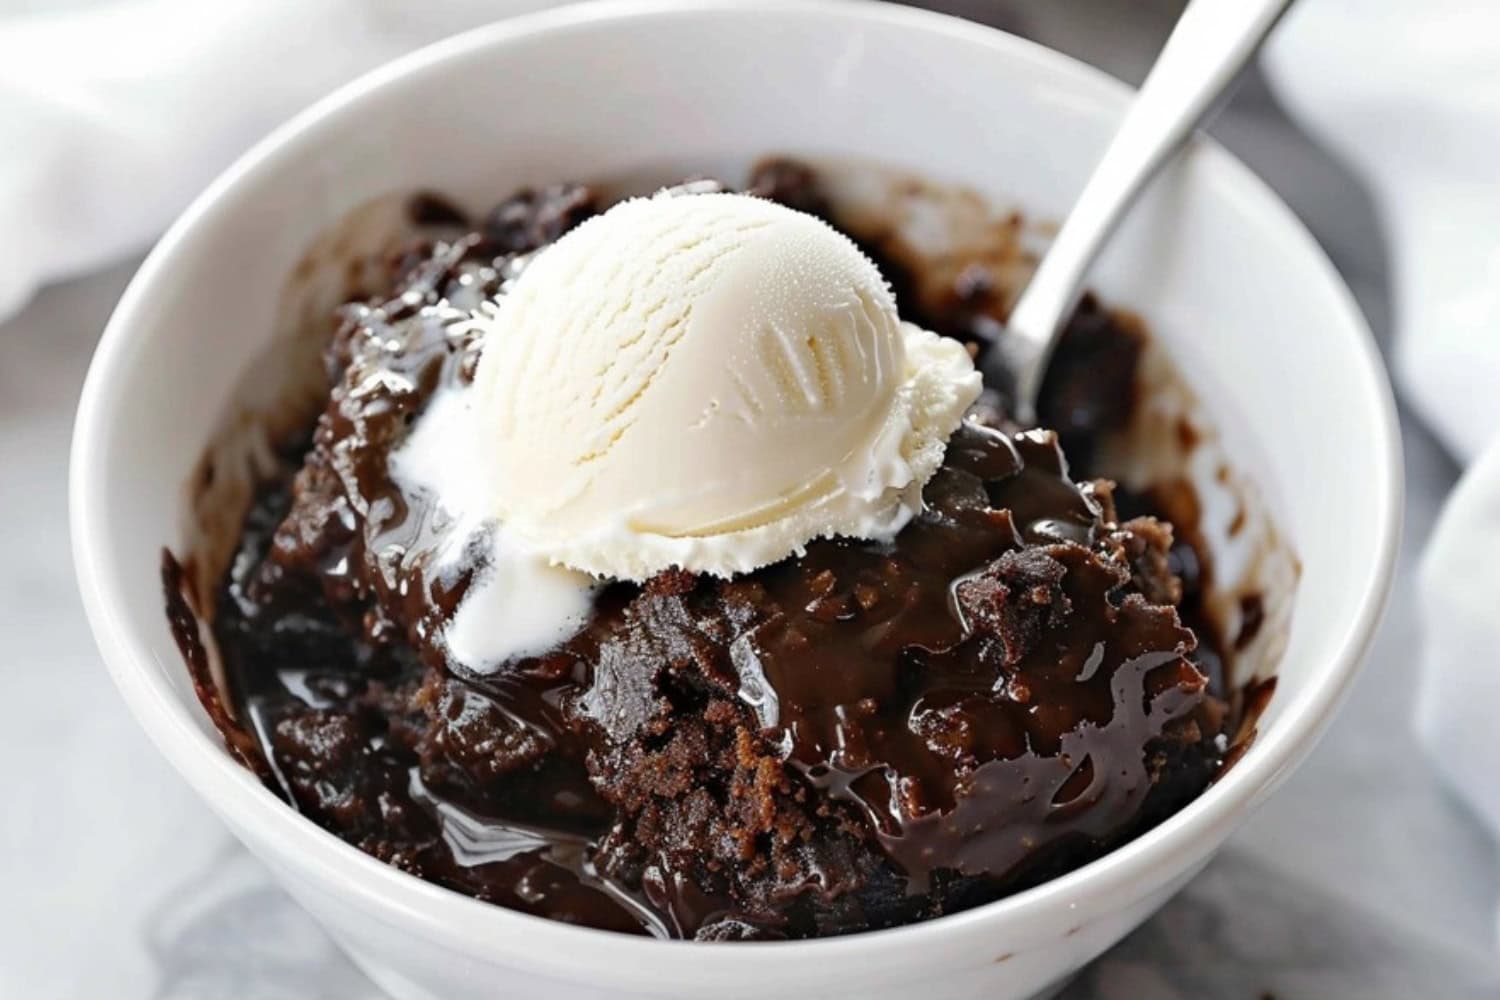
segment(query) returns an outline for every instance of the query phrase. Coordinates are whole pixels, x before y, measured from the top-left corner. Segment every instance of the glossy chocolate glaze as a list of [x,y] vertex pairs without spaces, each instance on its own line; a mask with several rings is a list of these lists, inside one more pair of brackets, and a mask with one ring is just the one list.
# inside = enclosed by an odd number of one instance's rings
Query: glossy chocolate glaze
[[[428,560],[445,526],[435,498],[394,484],[386,460],[437,387],[469,379],[479,348],[453,322],[502,286],[532,252],[596,209],[587,189],[560,185],[503,202],[474,233],[416,247],[392,264],[391,290],[371,303],[346,306],[327,354],[332,393],[308,441],[288,443],[284,477],[261,488],[211,623],[230,683],[228,706],[213,688],[176,561],[165,556],[169,611],[207,707],[235,754],[307,817],[377,857],[438,884],[520,910],[607,929],[713,939],[820,936],[898,924],[978,905],[1088,861],[1173,811],[1204,788],[1225,756],[1227,719],[1218,637],[1197,614],[1194,554],[1149,515],[1122,520],[1109,483],[1074,484],[1053,434],[970,422],[952,438],[943,467],[924,492],[927,509],[891,544],[815,541],[804,555],[727,582],[668,572],[642,586],[613,584],[600,591],[592,621],[559,649],[478,677],[447,661],[439,634],[483,560],[431,575]],[[1119,424],[1140,345],[1090,302],[1074,320],[1073,348],[1097,359],[1049,390],[1082,454],[1095,434]],[[757,192],[826,214],[811,171],[780,161],[751,179]],[[984,314],[962,296],[907,317],[973,342]],[[450,229],[463,215],[428,195],[413,210]],[[1118,505],[1142,512],[1143,498],[1120,496]],[[1089,407],[1088,379],[1106,383]]]

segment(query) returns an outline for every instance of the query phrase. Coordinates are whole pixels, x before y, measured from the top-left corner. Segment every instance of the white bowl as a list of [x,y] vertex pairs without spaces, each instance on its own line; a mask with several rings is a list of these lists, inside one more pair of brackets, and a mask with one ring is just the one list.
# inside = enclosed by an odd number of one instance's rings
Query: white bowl
[[1130,98],[1124,86],[1054,52],[962,21],[881,4],[779,2],[744,5],[658,2],[579,6],[492,25],[418,52],[342,89],[260,143],[193,204],[142,266],[104,334],[83,392],[72,455],[72,524],[77,571],[93,630],[115,681],[143,726],[180,772],[375,980],[397,997],[607,996],[1027,997],[1054,986],[1128,932],[1179,888],[1310,749],[1355,675],[1390,588],[1400,508],[1399,454],[1391,396],[1370,337],[1348,292],[1308,234],[1264,185],[1211,141],[1199,139],[1129,221],[1098,271],[1096,287],[1142,313],[1203,398],[1237,467],[1258,482],[1301,561],[1301,578],[1275,696],[1254,749],[1214,787],[1159,827],[1102,859],[1022,894],[951,917],[889,931],[811,942],[707,945],[660,942],[565,926],[474,901],[386,867],[294,813],[229,758],[198,704],[166,624],[158,572],[160,548],[180,543],[184,484],[242,373],[271,337],[274,301],[289,268],[315,233],[374,195],[423,185],[481,202],[522,183],[619,174],[670,164],[743,166],[766,151],[860,157],[909,167],[1053,218],[1064,212]]

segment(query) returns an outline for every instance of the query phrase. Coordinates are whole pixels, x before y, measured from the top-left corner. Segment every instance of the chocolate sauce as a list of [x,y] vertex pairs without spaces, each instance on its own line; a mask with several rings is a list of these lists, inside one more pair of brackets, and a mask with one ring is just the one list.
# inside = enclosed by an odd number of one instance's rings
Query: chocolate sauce
[[[386,862],[459,892],[554,919],[637,933],[720,940],[831,935],[909,922],[981,904],[1086,862],[1166,816],[1204,789],[1221,763],[1229,728],[1219,635],[1200,615],[1198,553],[1106,482],[1075,482],[1054,434],[970,421],[955,434],[920,515],[891,543],[818,540],[802,555],[727,582],[680,572],[601,589],[589,624],[559,648],[479,677],[448,661],[440,636],[484,556],[432,571],[444,525],[437,499],[395,483],[387,462],[436,389],[470,379],[480,346],[455,321],[496,293],[527,255],[598,209],[587,188],[557,186],[508,198],[473,235],[418,245],[391,262],[390,292],[379,301],[347,306],[327,352],[330,403],[280,479],[262,484],[210,623],[229,679],[228,706],[211,684],[175,560],[166,555],[165,577],[174,628],[211,715],[235,753],[306,817]],[[1078,313],[1059,360],[1047,405],[1074,415],[1064,427],[1086,459],[1094,436],[1126,419],[1119,385],[1133,385],[1139,334],[1091,302]],[[751,179],[756,193],[827,213],[811,169],[782,161]],[[975,321],[968,309],[907,317],[951,336],[968,337]],[[450,230],[464,222],[448,204],[429,196],[413,211]],[[1095,406],[1083,381],[1109,383]],[[1069,363],[1070,343],[1089,360]]]

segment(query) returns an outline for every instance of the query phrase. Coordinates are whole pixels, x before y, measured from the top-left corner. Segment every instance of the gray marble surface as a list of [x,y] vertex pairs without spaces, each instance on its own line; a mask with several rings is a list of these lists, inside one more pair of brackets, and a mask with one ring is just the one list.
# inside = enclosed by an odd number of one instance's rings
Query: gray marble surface
[[[0,581],[0,694],[9,707],[0,737],[0,997],[361,998],[379,995],[178,780],[125,712],[94,651],[72,581],[66,522],[66,454],[73,407],[96,335],[135,265],[131,263],[46,291],[21,315],[0,327],[0,533],[8,563]],[[1088,970],[1066,995],[1075,1000],[1189,1000],[1193,998],[1376,998],[1500,996],[1495,944],[1496,852],[1484,833],[1442,789],[1414,746],[1408,708],[1419,637],[1411,603],[1414,563],[1456,470],[1428,435],[1407,418],[1404,428],[1409,513],[1397,592],[1365,674],[1318,751],[1194,882],[1151,921]],[[1385,245],[1359,185],[1299,134],[1252,79],[1212,130],[1278,189],[1328,248],[1383,341],[1391,332]],[[1171,4],[1146,0],[1058,4],[951,0],[949,9],[1002,22],[1102,65],[1125,79],[1138,79],[1171,19]]]

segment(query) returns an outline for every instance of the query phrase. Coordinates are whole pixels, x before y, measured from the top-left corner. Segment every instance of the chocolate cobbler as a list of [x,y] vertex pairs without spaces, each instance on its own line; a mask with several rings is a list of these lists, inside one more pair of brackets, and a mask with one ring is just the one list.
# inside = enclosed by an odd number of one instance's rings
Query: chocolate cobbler
[[[472,378],[482,344],[451,332],[455,318],[500,290],[515,261],[546,246],[604,206],[589,187],[564,185],[516,193],[477,222],[432,195],[412,200],[413,219],[435,235],[390,259],[384,288],[343,308],[327,350],[328,406],[303,435],[280,442],[281,472],[261,483],[208,624],[228,687],[214,685],[178,561],[164,556],[168,609],[205,704],[233,754],[302,815],[373,856],[423,879],[501,906],[591,927],[696,940],[806,938],[888,927],[973,908],[1082,865],[1153,826],[1201,793],[1227,761],[1237,720],[1220,632],[1203,610],[1207,558],[1188,523],[1175,532],[1150,494],[1129,494],[1090,474],[1098,439],[1131,422],[1142,339],[1138,324],[1087,298],[1074,315],[1043,395],[1040,430],[1010,423],[1001,386],[985,389],[923,492],[924,509],[890,543],[823,538],[799,555],[729,580],[672,569],[640,584],[609,582],[595,592],[592,616],[571,640],[480,675],[451,660],[440,637],[474,573],[433,569],[435,498],[397,484],[388,461],[436,390]],[[981,269],[969,267],[938,283],[893,255],[877,234],[851,232],[894,286],[904,317],[984,352],[994,349],[1004,304]],[[839,224],[812,168],[778,159],[755,169],[746,190]]]

